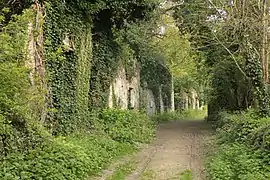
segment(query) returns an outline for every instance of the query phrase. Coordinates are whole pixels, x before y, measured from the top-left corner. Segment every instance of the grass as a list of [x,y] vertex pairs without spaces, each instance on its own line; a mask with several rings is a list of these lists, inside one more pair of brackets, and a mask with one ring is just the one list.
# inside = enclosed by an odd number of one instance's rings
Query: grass
[[157,176],[155,172],[152,170],[148,170],[144,171],[141,177],[141,180],[155,180]]
[[169,112],[165,112],[165,113],[153,116],[152,119],[156,122],[164,122],[180,120],[204,120],[207,115],[207,110],[196,110],[191,109],[182,111]]
[[169,178],[168,180],[192,180],[193,178],[192,171],[190,170],[186,170],[180,173],[178,173],[173,177]]
[[133,160],[131,160],[123,164],[121,164],[119,165],[111,176],[107,177],[106,180],[125,180],[125,178],[135,170],[136,162]]
[[216,127],[218,127],[216,134],[211,142],[209,142],[209,151],[206,162],[207,178],[213,180],[241,179],[250,180],[263,180],[270,179],[270,170],[269,166],[270,158],[269,153],[270,135],[269,131],[270,123],[270,118],[261,118],[256,115],[254,109],[247,112],[240,112],[232,114],[224,112],[217,114],[214,120]]
[[193,178],[192,171],[190,170],[186,170],[180,174],[180,180],[192,180]]

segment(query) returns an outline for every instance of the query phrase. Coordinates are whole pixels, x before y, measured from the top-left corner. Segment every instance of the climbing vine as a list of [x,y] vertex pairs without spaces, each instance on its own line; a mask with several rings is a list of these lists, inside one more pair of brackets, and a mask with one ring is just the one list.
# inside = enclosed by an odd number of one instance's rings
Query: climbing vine
[[32,23],[35,15],[34,10],[25,10],[19,15],[13,15],[9,21],[6,21],[6,14],[11,12],[9,8],[5,8],[0,11],[1,22],[6,22],[6,26],[0,27],[0,39],[1,43],[0,48],[0,77],[1,75],[0,82],[1,86],[0,95],[0,150],[1,158],[12,152],[26,152],[32,149],[40,146],[45,139],[43,137],[46,135],[38,123],[34,122],[40,119],[40,115],[39,111],[40,109],[39,102],[42,95],[40,91],[30,85],[29,73],[32,67],[28,67],[29,60],[27,54],[28,54],[26,44],[28,40],[28,29],[29,23]]
[[267,91],[267,88],[263,81],[263,73],[262,71],[260,59],[258,53],[257,54],[255,47],[254,49],[250,43],[247,43],[246,64],[246,68],[247,74],[250,79],[251,82],[254,87],[255,95],[258,102],[258,104],[260,116],[264,117],[268,117],[270,116],[269,107],[269,95]]
[[48,111],[50,112],[46,122],[48,127],[52,128],[53,132],[69,133],[74,131],[87,123],[88,102],[88,98],[90,78],[90,69],[92,56],[91,25],[91,20],[81,11],[70,5],[64,1],[54,1],[46,3],[46,7],[45,40],[45,47],[46,65],[48,73],[48,82],[50,90],[48,95],[51,99],[51,103]]
[[[141,75],[141,86],[152,90],[156,98],[156,105],[160,103],[160,86],[162,85],[163,92],[162,96],[171,90],[166,86],[170,83],[170,74],[162,59],[149,43],[156,25],[153,18],[155,11],[159,4],[159,0],[127,1],[99,1],[91,2],[87,1],[55,0],[45,1],[17,1],[12,4],[5,1],[0,3],[1,10],[0,17],[1,36],[0,57],[1,76],[6,77],[1,84],[5,85],[1,94],[1,145],[1,153],[6,154],[8,148],[23,149],[27,146],[34,148],[42,143],[48,134],[59,135],[64,135],[92,128],[94,110],[99,110],[108,106],[109,87],[113,82],[120,67],[125,69],[127,81],[131,80],[137,72]],[[10,143],[20,135],[26,139],[19,138],[19,142]],[[114,105],[118,107],[115,95],[113,95]],[[9,90],[14,87],[14,91]]]
[[[150,88],[155,89],[161,84],[168,83],[169,76],[166,67],[162,64],[162,60],[158,60],[158,55],[153,53],[153,49],[149,45],[149,35],[152,29],[144,25],[152,21],[151,16],[154,8],[158,6],[158,1],[146,0],[144,1],[128,1],[124,2],[120,1],[102,1],[98,2],[78,1],[46,1],[45,43],[45,51],[49,90],[48,94],[50,103],[47,110],[48,114],[46,122],[46,126],[51,129],[55,133],[70,133],[82,127],[89,127],[91,123],[88,114],[95,110],[106,108],[108,104],[110,86],[116,77],[119,68],[124,67],[128,82],[137,72],[140,66],[141,70],[142,81],[147,81]],[[113,102],[116,106],[118,102]],[[129,7],[133,7],[131,11]]]

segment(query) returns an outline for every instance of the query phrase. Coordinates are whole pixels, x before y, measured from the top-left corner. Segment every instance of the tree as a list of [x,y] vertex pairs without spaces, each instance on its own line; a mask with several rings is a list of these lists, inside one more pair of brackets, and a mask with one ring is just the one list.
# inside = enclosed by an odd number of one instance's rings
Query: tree
[[[166,13],[161,16],[160,23],[160,30],[158,38],[153,39],[158,51],[162,54],[166,64],[170,71],[172,76],[172,96],[173,98],[175,93],[177,99],[180,100],[182,99],[184,94],[190,93],[194,91],[194,90],[198,92],[199,86],[200,86],[197,80],[199,76],[197,72],[196,53],[192,52],[192,50],[188,35],[182,35],[175,24],[173,18],[167,10]],[[174,109],[174,105],[172,105],[172,109]],[[171,100],[174,102],[174,99]]]
[[[227,108],[232,109],[246,109],[251,105],[259,108],[262,114],[268,115],[268,95],[266,91],[266,84],[268,80],[268,38],[266,33],[268,26],[268,15],[266,12],[268,5],[266,1],[257,1],[253,0],[247,1],[234,1],[230,3],[227,1],[213,1],[190,0],[182,3],[180,6],[175,8],[174,17],[181,32],[186,33],[190,33],[193,37],[191,39],[193,47],[206,54],[207,59],[206,63],[212,70],[213,75],[212,82],[216,82],[218,78],[217,73],[223,62],[227,62],[223,71],[233,70],[228,75],[233,79],[223,86],[227,85],[233,89],[233,96],[224,94],[225,97],[219,96],[214,96],[216,102],[221,102],[217,99],[225,98],[230,99],[234,102]],[[214,90],[221,94],[222,89],[218,89],[213,83]],[[234,73],[240,74],[242,76],[233,76]],[[249,84],[245,88],[241,84]],[[233,68],[231,63],[232,61],[236,69]],[[253,95],[249,94],[250,88]],[[225,107],[220,104],[220,109]],[[248,99],[249,102],[242,103]],[[220,73],[223,77],[226,74]],[[244,94],[244,99],[240,98]],[[232,87],[230,83],[234,84]]]

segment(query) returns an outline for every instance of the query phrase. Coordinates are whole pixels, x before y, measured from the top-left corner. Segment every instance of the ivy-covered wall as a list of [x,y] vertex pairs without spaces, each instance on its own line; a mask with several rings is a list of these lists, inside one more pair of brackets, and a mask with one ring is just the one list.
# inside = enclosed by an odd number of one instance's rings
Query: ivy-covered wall
[[117,71],[117,73],[115,77],[112,81],[110,85],[110,90],[108,103],[110,108],[113,108],[118,107],[124,109],[139,109],[139,104],[140,98],[139,93],[140,95],[140,71],[139,67],[135,67],[134,70],[134,75],[133,73],[131,78],[128,77],[126,68],[122,66],[120,66]]
[[[0,154],[1,158],[13,152],[27,152],[41,146],[46,139],[42,138],[48,134],[43,129],[40,124],[44,102],[44,88],[40,85],[39,74],[35,72],[33,74],[33,69],[39,70],[41,68],[35,64],[32,64],[32,57],[38,55],[39,45],[30,44],[38,38],[41,37],[39,31],[33,31],[39,29],[40,25],[37,17],[39,14],[37,10],[32,8],[28,9],[18,9],[13,6],[0,9],[0,19],[1,23],[0,28],[0,85]],[[16,10],[12,11],[14,7]],[[34,47],[37,49],[32,49]]]
[[[28,87],[37,89],[36,96],[31,97],[31,103],[25,103],[30,109],[37,111],[36,116],[31,118],[42,124],[52,135],[67,134],[83,130],[88,130],[92,126],[92,113],[108,107],[121,107],[127,109],[136,109],[145,110],[150,106],[150,102],[155,101],[155,108],[159,113],[162,98],[165,106],[169,107],[170,101],[170,73],[149,42],[155,25],[150,26],[148,22],[153,22],[153,10],[158,6],[158,1],[153,0],[135,1],[103,1],[97,2],[62,0],[48,0],[31,2],[33,1],[19,2],[20,8],[10,5],[11,11],[4,13],[6,23],[10,22],[13,13],[18,14],[23,13],[23,9],[28,8],[33,12],[32,17],[23,22],[22,30],[18,29],[24,36],[24,40],[18,42],[25,48],[23,52],[15,52],[16,56],[21,53],[28,60],[24,67],[31,69],[27,73],[28,78],[23,80],[29,81]],[[142,89],[151,92],[151,99],[146,102],[142,101],[150,94],[144,93]],[[116,84],[122,80],[125,86],[124,90]],[[1,4],[1,9],[9,4],[5,3]],[[119,79],[119,72],[123,72],[121,76]],[[122,105],[118,101],[124,101]],[[162,87],[162,93],[159,92]]]
[[52,1],[46,3],[45,36],[45,57],[49,91],[48,92],[48,98],[51,102],[47,110],[48,114],[46,121],[46,125],[52,129],[54,133],[69,133],[86,126],[88,122],[88,97],[90,86],[90,73],[92,57],[92,34],[91,30],[92,26],[92,21],[90,17],[85,14],[82,10],[71,4],[64,1]]

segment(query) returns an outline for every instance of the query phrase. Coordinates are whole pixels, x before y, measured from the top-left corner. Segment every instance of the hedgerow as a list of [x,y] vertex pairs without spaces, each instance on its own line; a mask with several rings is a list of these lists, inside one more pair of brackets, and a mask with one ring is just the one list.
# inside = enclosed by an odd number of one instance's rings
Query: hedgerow
[[215,118],[219,122],[217,125],[217,134],[215,137],[215,142],[212,144],[214,148],[210,151],[214,153],[208,157],[207,166],[208,174],[208,178],[213,180],[218,179],[224,180],[227,179],[245,179],[250,180],[255,179],[262,180],[270,178],[270,171],[269,167],[270,157],[270,134],[269,132],[270,118],[261,118],[257,116],[258,114],[253,111],[248,111],[250,112],[231,114],[222,112]]
[[43,142],[42,146],[23,152],[15,151],[1,158],[0,169],[0,179],[12,180],[17,179],[53,179],[57,180],[62,179],[68,179],[72,180],[79,179],[85,179],[90,176],[97,175],[103,169],[113,160],[118,157],[134,151],[139,147],[135,144],[149,142],[153,137],[155,132],[153,124],[145,115],[134,111],[114,110],[105,110],[99,115],[100,119],[94,124],[98,124],[102,127],[95,127],[99,131],[86,134],[76,134],[63,137],[58,137],[48,136],[46,142]]
[[[108,85],[112,82],[118,66],[121,62],[127,70],[129,65],[137,62],[140,55],[139,50],[133,58],[134,49],[126,39],[127,23],[131,23],[139,29],[143,27],[138,25],[136,21],[147,21],[149,15],[154,9],[157,1],[100,1],[96,2],[84,1],[62,1],[48,0],[46,1],[16,1],[12,6],[8,1],[0,2],[0,130],[0,179],[12,180],[17,179],[85,179],[90,176],[95,175],[108,165],[114,158],[132,151],[136,148],[135,144],[148,142],[154,136],[154,127],[149,119],[144,115],[134,111],[110,110],[99,111],[107,106]],[[44,70],[41,78],[39,73],[40,67]],[[95,101],[95,97],[100,98],[102,102]],[[126,11],[132,6],[134,11]],[[137,46],[141,42],[135,42]],[[133,75],[131,70],[129,76]]]
[[129,144],[121,143],[115,141],[107,137],[102,137],[90,135],[77,136],[61,137],[54,139],[42,149],[37,148],[26,154],[19,153],[12,153],[2,159],[0,166],[0,178],[4,180],[29,179],[47,179],[53,180],[68,179],[72,180],[79,179],[85,179],[90,176],[96,175],[110,163],[114,159],[119,156],[133,151],[134,148]]
[[230,179],[239,180],[254,180],[252,179],[261,180],[265,180],[270,178],[269,170],[269,166],[263,159],[264,153],[260,150],[254,150],[249,146],[245,144],[237,143],[229,143],[227,144],[223,144],[218,147],[208,160],[207,169],[208,175],[208,179],[213,180],[232,180]]
[[104,125],[104,131],[113,139],[120,142],[127,142],[132,144],[137,142],[144,143],[149,142],[154,135],[155,135],[154,128],[155,128],[153,123],[150,119],[150,118],[143,114],[133,111],[129,111],[113,109],[107,109],[102,112],[100,120],[100,121],[103,121],[100,123]]
[[155,115],[151,117],[155,122],[165,122],[169,121],[184,120],[201,120],[205,119],[207,115],[207,111],[205,110],[197,110],[190,109],[186,110],[173,112],[166,112],[161,114]]

